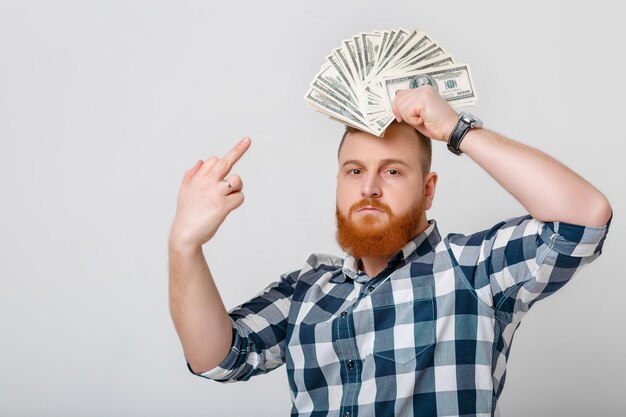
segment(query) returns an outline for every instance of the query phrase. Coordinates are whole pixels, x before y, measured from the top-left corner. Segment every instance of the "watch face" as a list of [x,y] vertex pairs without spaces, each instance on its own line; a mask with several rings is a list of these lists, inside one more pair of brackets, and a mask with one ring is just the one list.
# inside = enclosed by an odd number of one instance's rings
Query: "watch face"
[[465,112],[461,112],[459,115],[462,120],[467,123],[471,123],[474,119],[472,115],[468,113]]
[[482,127],[482,121],[471,114],[464,112],[460,112],[460,117],[464,122],[468,124],[473,128],[478,128]]

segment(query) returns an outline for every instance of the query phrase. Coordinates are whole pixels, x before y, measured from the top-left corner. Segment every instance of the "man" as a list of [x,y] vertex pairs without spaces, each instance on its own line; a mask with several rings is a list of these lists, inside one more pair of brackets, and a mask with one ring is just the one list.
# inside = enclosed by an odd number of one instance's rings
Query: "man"
[[[214,235],[229,212],[243,203],[242,180],[236,175],[226,176],[251,143],[246,138],[222,159],[211,157],[187,171],[179,192],[177,210],[170,236],[170,309],[191,373],[223,382],[243,381],[286,364],[293,404],[292,416],[486,416],[499,414],[497,402],[504,386],[506,363],[514,332],[533,303],[555,292],[582,266],[599,257],[612,217],[611,205],[599,191],[568,168],[542,152],[479,127],[470,115],[463,119],[429,86],[399,92],[392,105],[397,120],[381,138],[348,128],[340,147],[337,180],[337,241],[348,254],[346,258],[317,254],[311,255],[302,269],[282,276],[253,299],[226,312],[200,247]],[[525,207],[529,214],[499,222],[491,228],[469,235],[451,234],[441,239],[435,220],[425,218],[434,198],[437,174],[430,171],[430,140],[449,142],[452,152],[462,152],[481,166]]]

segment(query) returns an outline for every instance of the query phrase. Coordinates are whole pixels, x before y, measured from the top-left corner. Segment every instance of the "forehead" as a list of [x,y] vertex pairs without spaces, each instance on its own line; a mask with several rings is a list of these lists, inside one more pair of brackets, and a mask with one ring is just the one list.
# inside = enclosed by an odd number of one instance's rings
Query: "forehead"
[[349,160],[358,160],[363,162],[372,163],[383,160],[392,159],[402,160],[411,166],[419,166],[420,160],[420,153],[418,137],[414,132],[407,131],[403,129],[389,129],[385,134],[384,138],[380,138],[365,132],[358,131],[348,133],[341,148],[339,156],[339,161],[340,165]]

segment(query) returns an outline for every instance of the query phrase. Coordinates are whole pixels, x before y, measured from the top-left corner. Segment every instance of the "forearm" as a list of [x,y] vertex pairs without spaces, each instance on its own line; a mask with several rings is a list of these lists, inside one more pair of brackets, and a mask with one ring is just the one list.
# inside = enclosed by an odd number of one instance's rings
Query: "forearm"
[[201,246],[191,247],[183,247],[170,238],[169,247],[169,299],[170,311],[175,328],[181,341],[186,358],[192,368],[196,372],[203,372],[213,368],[225,358],[230,350],[232,338],[232,329],[228,315],[203,254]]
[[522,204],[533,217],[543,221],[559,221],[581,225],[596,227],[605,225],[611,214],[611,207],[605,196],[592,185],[567,167],[547,154],[529,146],[504,137],[487,129],[473,129],[466,135],[459,148],[477,163]]

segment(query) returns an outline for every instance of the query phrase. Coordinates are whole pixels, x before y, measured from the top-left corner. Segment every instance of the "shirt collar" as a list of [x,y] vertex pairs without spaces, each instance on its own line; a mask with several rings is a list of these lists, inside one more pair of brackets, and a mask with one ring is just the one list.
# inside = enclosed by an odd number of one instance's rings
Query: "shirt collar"
[[[389,258],[388,267],[395,263],[406,264],[411,262],[417,258],[431,252],[441,239],[436,220],[432,219],[428,221],[428,227],[422,232],[416,236],[393,255]],[[343,274],[338,274],[331,278],[329,282],[338,283],[342,283],[346,281],[346,277],[350,278],[359,282],[364,282],[370,279],[358,273],[358,263],[360,259],[358,259],[348,254],[344,260],[342,270]]]

